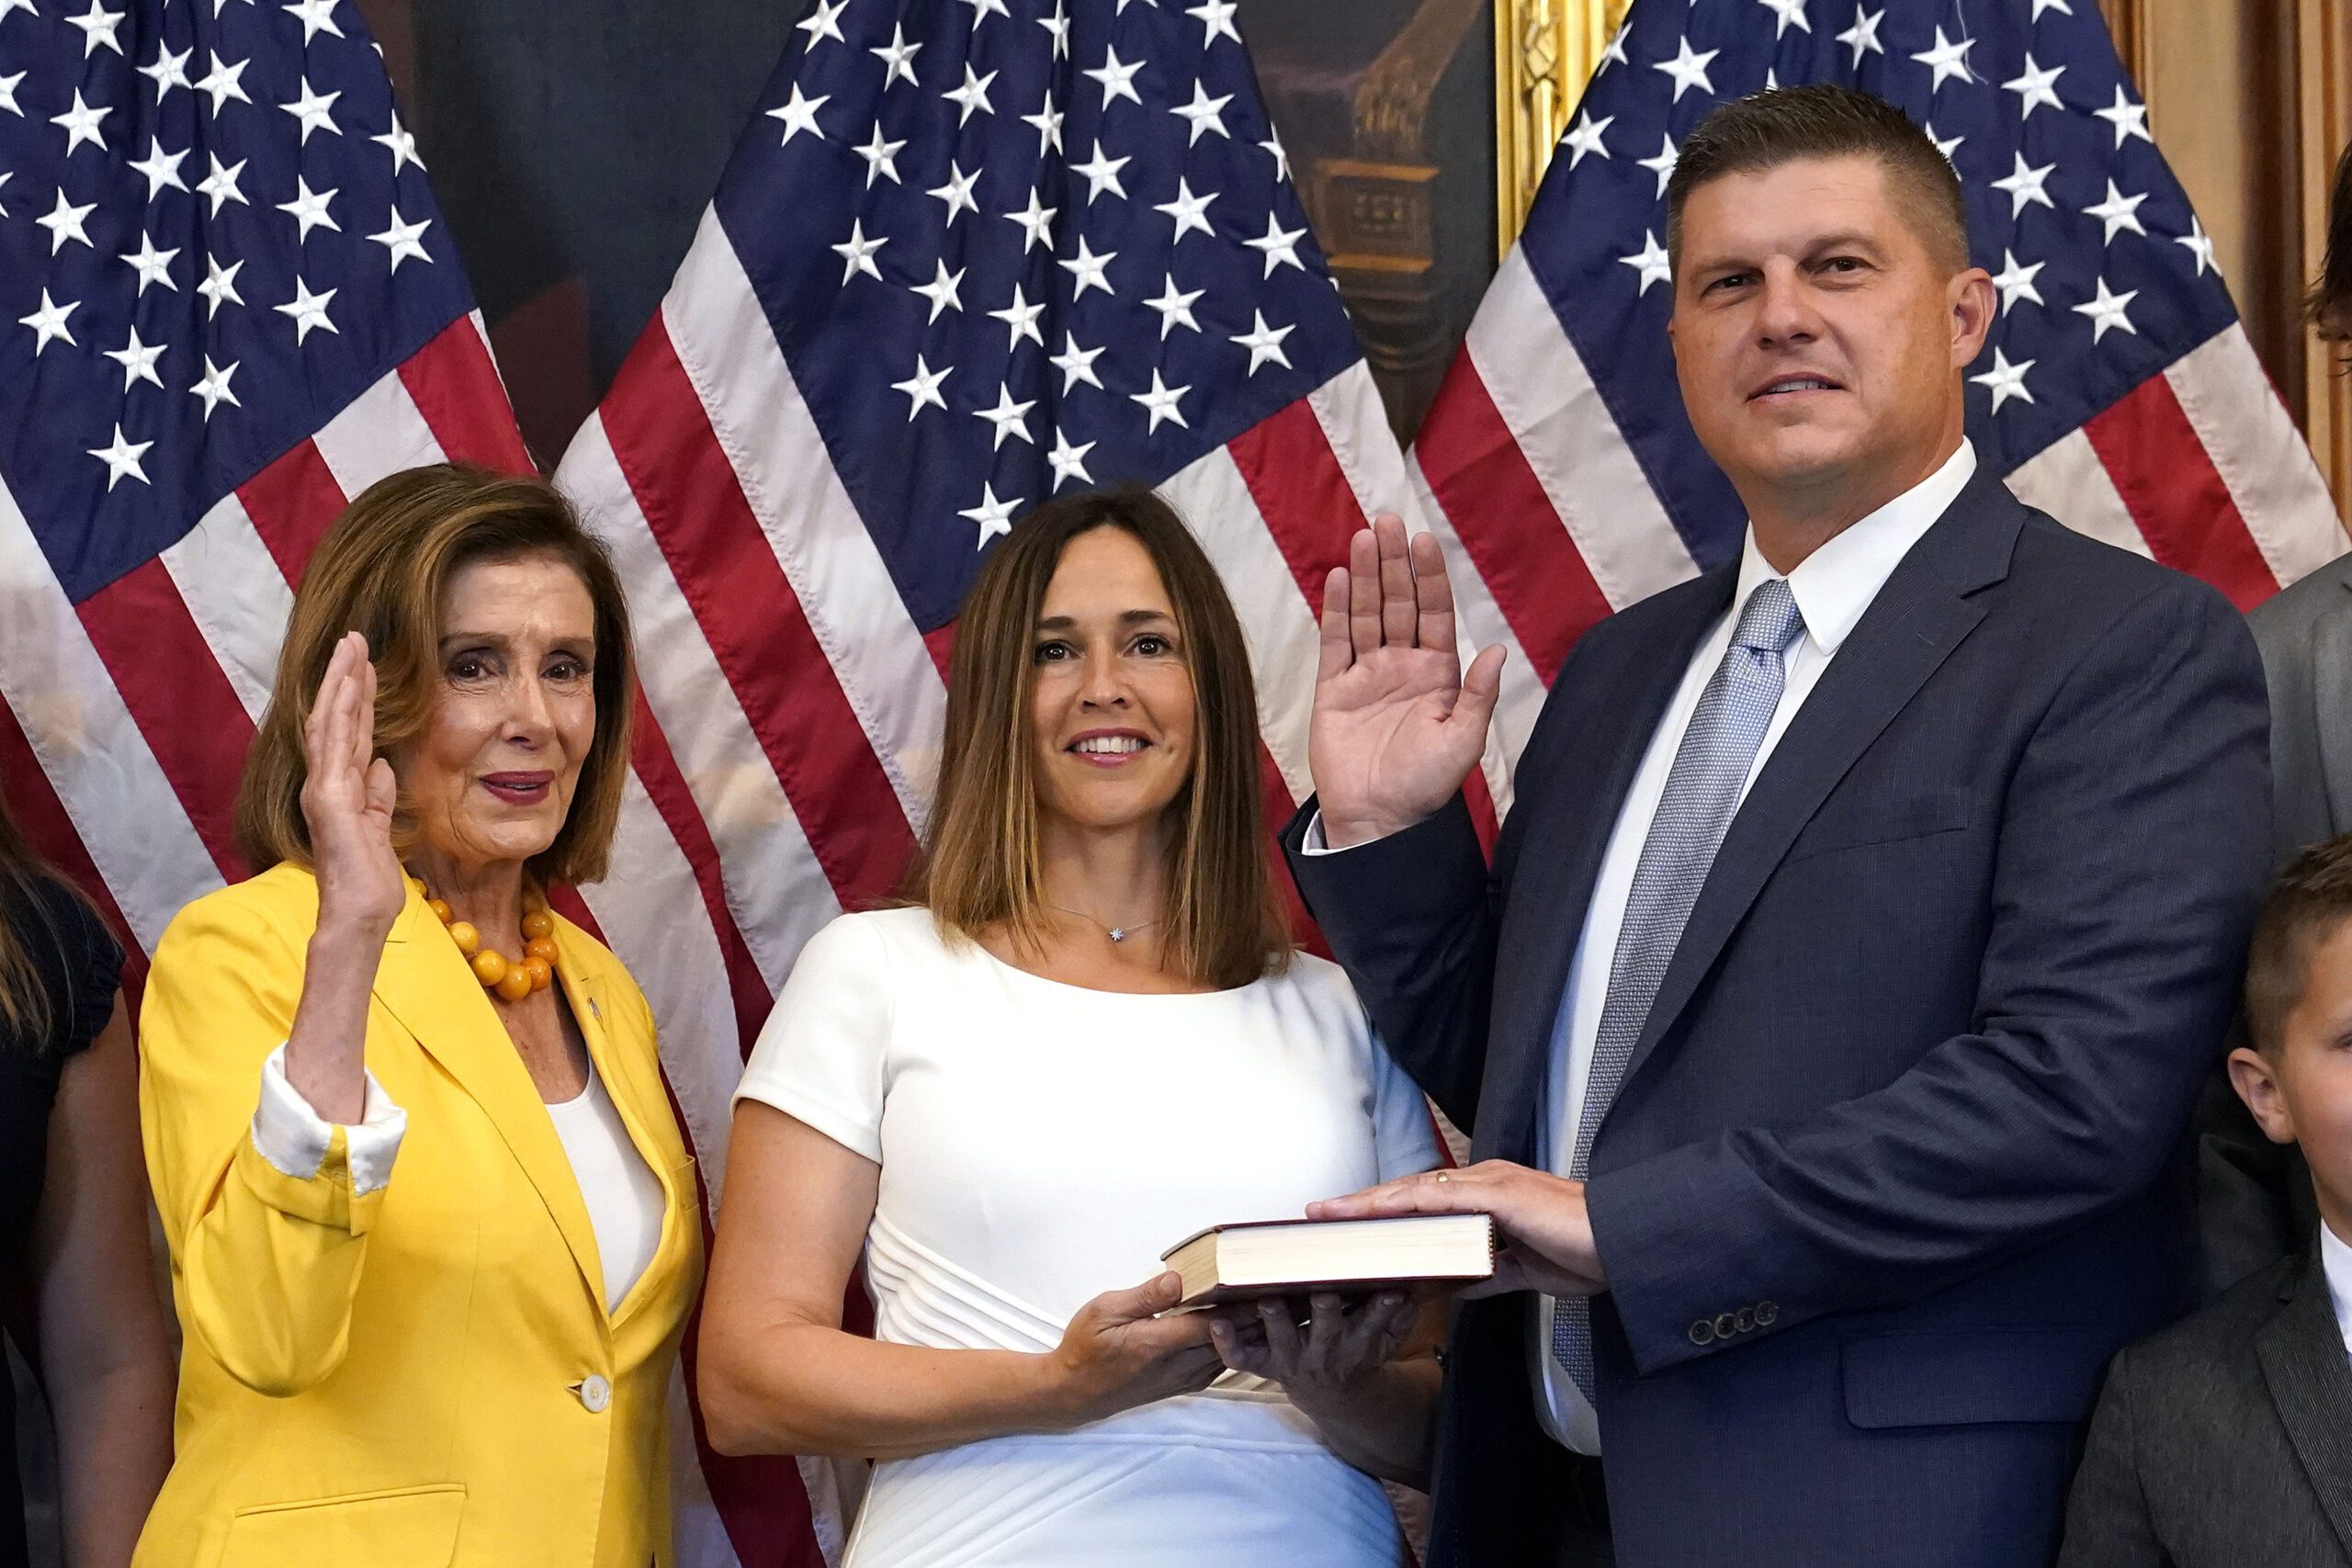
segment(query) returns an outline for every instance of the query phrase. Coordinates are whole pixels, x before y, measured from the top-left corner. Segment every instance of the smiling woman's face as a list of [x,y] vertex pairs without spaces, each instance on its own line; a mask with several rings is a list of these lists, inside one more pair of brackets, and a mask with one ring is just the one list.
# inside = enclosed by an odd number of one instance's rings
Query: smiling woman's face
[[525,860],[548,849],[560,831],[595,731],[594,603],[571,567],[551,556],[470,562],[451,573],[440,608],[439,684],[427,732],[391,758],[427,851],[466,868]]
[[1046,592],[1031,646],[1035,667],[1031,711],[1040,809],[1047,818],[1088,828],[1111,829],[1158,818],[1191,777],[1195,742],[1193,683],[1170,596],[1145,547],[1122,528],[1102,525],[1074,537],[1067,544]]

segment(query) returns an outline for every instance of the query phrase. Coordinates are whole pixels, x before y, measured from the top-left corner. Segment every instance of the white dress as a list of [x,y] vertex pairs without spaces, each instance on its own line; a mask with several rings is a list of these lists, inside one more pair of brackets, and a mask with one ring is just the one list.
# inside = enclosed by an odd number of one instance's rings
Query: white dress
[[[1136,1286],[1160,1270],[1161,1251],[1210,1224],[1300,1216],[1306,1203],[1438,1164],[1438,1147],[1421,1098],[1371,1033],[1361,1006],[1337,966],[1303,954],[1288,973],[1227,992],[1179,996],[1105,993],[1034,977],[971,945],[944,943],[926,910],[903,909],[841,916],[808,943],[758,1042],[737,1093],[783,1110],[882,1168],[865,1261],[880,1340],[929,1347],[1050,1351],[1077,1309],[1102,1292]],[[1338,1459],[1277,1388],[1231,1375],[1204,1393],[1164,1400],[1064,1434],[993,1438],[876,1466],[843,1568],[1183,1568],[1257,1562],[1289,1568],[1395,1568],[1401,1548],[1394,1514],[1378,1483]]]

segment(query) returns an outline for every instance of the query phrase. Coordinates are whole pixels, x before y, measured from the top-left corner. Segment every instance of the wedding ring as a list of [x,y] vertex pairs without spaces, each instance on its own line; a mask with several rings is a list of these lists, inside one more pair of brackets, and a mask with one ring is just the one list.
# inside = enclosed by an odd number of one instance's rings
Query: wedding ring
[[1449,1174],[1442,1171],[1436,1174],[1436,1181],[1440,1184],[1443,1184],[1448,1182],[1450,1179]]

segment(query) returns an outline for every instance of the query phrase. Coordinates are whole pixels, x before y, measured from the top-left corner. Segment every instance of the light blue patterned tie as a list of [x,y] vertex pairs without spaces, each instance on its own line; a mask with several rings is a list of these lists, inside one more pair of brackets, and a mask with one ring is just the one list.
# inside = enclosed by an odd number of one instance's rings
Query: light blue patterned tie
[[[1618,937],[1566,1175],[1585,1179],[1595,1136],[1616,1095],[1680,936],[1739,802],[1742,789],[1784,690],[1784,654],[1804,629],[1802,616],[1785,580],[1772,579],[1757,586],[1742,610],[1724,656],[1705,686],[1681,741],[1639,857]],[[1580,1297],[1555,1303],[1552,1350],[1589,1402],[1596,1397],[1589,1303]]]

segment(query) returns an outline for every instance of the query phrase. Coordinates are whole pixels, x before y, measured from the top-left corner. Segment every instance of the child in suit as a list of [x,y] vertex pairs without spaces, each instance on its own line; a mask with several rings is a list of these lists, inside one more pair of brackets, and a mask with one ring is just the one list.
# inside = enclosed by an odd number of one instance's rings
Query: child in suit
[[2321,1217],[2306,1251],[2246,1279],[2211,1307],[2123,1351],[2111,1365],[2072,1493],[2059,1568],[2233,1568],[2250,1562],[2352,1567],[2352,833],[2305,849],[2279,874],[2260,914],[2249,953],[2245,1008],[2252,1044],[2233,1050],[2227,1064],[2231,1081],[2267,1138],[2301,1149]]

